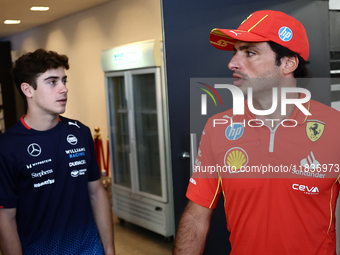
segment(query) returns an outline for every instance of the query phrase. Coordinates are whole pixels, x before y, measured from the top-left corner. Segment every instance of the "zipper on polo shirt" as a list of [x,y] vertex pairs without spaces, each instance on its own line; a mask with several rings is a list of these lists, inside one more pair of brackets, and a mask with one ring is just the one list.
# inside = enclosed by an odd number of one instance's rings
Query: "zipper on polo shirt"
[[273,129],[265,124],[262,126],[267,126],[265,127],[269,128],[270,132],[269,150],[269,152],[274,152],[274,148],[275,134],[277,129],[280,125],[282,123],[278,123],[280,124],[277,124],[275,128]]
[[[273,129],[267,125],[262,121],[261,122],[262,126],[261,127],[265,126],[266,127],[270,130],[270,135],[269,148],[269,152],[274,152],[274,148],[275,134],[278,127],[280,126],[281,122],[276,125],[274,129]],[[258,122],[257,124],[259,124]],[[256,123],[256,120],[255,121]]]

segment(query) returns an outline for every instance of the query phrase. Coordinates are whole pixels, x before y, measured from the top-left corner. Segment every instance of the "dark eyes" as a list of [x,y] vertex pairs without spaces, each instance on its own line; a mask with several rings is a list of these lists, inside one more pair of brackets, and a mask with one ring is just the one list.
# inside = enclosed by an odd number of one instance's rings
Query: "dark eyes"
[[250,57],[255,55],[255,52],[251,51],[246,51],[247,56]]
[[50,79],[49,84],[54,85],[56,85],[57,81],[55,80],[51,80]]
[[[59,80],[50,80],[48,83],[51,85],[57,85],[58,81]],[[65,86],[67,82],[67,80],[62,80],[62,82]]]
[[[245,53],[247,57],[250,57],[255,55],[257,54],[253,51],[247,51],[249,50],[243,52]],[[234,55],[238,52],[236,51],[234,51],[233,54]]]

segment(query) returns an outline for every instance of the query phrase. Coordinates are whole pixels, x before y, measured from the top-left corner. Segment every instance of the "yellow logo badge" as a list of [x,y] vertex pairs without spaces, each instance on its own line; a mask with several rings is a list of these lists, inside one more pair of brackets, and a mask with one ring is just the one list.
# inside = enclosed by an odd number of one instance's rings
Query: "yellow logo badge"
[[245,150],[241,148],[237,147],[233,147],[227,151],[224,158],[224,165],[230,167],[230,172],[233,173],[244,172],[245,170],[246,169],[242,169],[248,164],[249,159],[247,154]]
[[324,122],[316,121],[308,121],[306,125],[306,133],[309,139],[313,142],[317,141],[322,135],[324,131],[325,127],[325,123]]
[[228,42],[224,40],[221,39],[217,41],[216,44],[222,47],[226,47],[228,44]]

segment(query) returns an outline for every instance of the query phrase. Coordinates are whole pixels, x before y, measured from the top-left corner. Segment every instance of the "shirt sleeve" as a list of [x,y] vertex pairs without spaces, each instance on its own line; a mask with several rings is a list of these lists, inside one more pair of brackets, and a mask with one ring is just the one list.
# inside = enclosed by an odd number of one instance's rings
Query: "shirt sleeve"
[[0,208],[16,208],[18,199],[18,181],[16,176],[15,165],[11,160],[11,155],[7,155],[6,150],[3,148],[7,146],[0,142],[0,146],[2,146],[2,149],[0,151]]
[[89,163],[89,171],[88,180],[89,182],[98,180],[100,177],[100,172],[98,164],[96,158],[94,150],[94,143],[92,138],[91,133],[89,128],[87,128],[87,137],[89,144],[91,159]]
[[205,127],[201,137],[201,141],[199,147],[195,164],[194,171],[190,179],[186,195],[188,199],[204,207],[214,209],[217,205],[222,190],[221,187],[221,181],[219,176],[216,170],[216,166],[217,166],[212,148],[212,122],[208,121]]

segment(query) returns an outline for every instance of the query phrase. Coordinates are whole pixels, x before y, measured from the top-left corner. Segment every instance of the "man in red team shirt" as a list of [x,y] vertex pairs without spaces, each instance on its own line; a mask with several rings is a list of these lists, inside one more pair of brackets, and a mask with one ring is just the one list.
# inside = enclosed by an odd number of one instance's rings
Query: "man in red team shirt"
[[[234,84],[246,95],[248,87],[252,88],[252,104],[256,110],[266,110],[272,108],[272,88],[278,88],[278,108],[269,115],[254,115],[248,108],[246,100],[244,115],[234,115],[232,109],[214,116],[208,120],[202,135],[194,172],[188,187],[187,196],[190,200],[180,220],[173,254],[202,254],[209,229],[211,218],[220,195],[223,194],[225,211],[232,249],[231,255],[267,255],[279,254],[296,255],[335,254],[336,243],[335,232],[335,206],[339,191],[339,167],[340,161],[338,151],[331,149],[339,146],[340,138],[338,132],[340,113],[334,109],[312,100],[302,104],[313,115],[306,115],[292,103],[286,106],[286,114],[281,114],[280,88],[297,86],[297,78],[309,77],[306,67],[309,51],[309,45],[306,32],[302,24],[293,17],[278,11],[265,10],[253,13],[236,29],[213,29],[210,34],[210,41],[213,46],[222,50],[231,50],[235,53],[228,66],[233,72]],[[220,166],[220,172],[211,174],[199,172],[205,167]],[[238,126],[216,125],[215,119],[224,119],[238,124]],[[305,97],[297,92],[288,94],[290,99],[297,99]],[[263,173],[253,173],[248,170],[253,167],[261,169]],[[287,120],[293,124],[286,128],[281,122]],[[221,171],[222,166],[234,170],[225,172]]]

